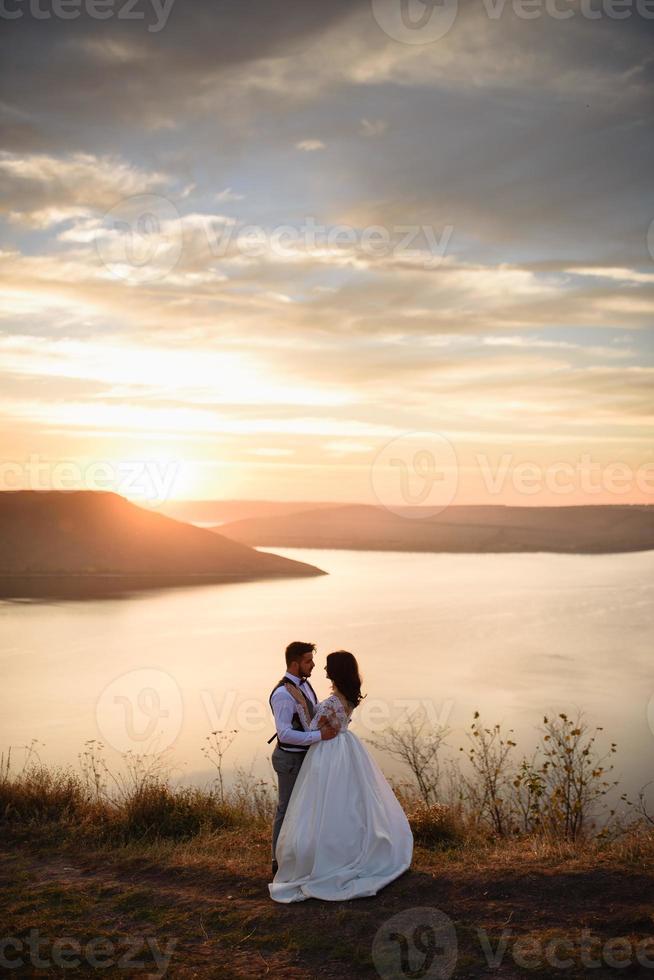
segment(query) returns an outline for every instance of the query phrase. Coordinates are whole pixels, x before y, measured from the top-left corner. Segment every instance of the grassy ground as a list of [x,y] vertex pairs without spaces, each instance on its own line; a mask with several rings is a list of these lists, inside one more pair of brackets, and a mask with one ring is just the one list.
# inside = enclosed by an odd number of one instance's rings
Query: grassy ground
[[[306,902],[284,907],[269,900],[268,835],[264,823],[205,831],[186,840],[98,841],[62,822],[4,825],[0,854],[3,935],[18,941],[3,951],[7,961],[21,962],[20,968],[1,967],[0,974],[25,977],[103,974],[127,977],[325,978],[425,976],[467,978],[654,976],[654,835],[645,829],[614,844],[554,845],[530,841],[417,848],[412,869],[376,897],[345,903]],[[414,910],[438,909],[452,921],[453,933],[430,932],[431,914]],[[388,957],[372,941],[393,931]],[[41,967],[27,944],[31,931],[33,947],[40,938]],[[406,917],[395,927],[387,921],[403,911]],[[402,971],[402,936],[409,947]],[[79,946],[57,947],[63,939],[76,940]]]
[[[412,868],[374,898],[333,903],[310,900],[288,906],[271,902],[267,886],[270,879],[270,822],[276,799],[270,785],[245,776],[224,792],[221,779],[213,790],[173,787],[159,768],[128,758],[127,778],[114,778],[92,740],[80,758],[81,773],[44,766],[33,756],[15,773],[9,757],[0,761],[0,975],[27,977],[103,974],[108,977],[239,978],[265,977],[289,980],[364,978],[478,978],[654,976],[654,820],[645,812],[611,837],[564,841],[560,835],[494,839],[488,828],[453,807],[421,804],[403,797],[416,842]],[[208,759],[230,742],[217,740],[206,748]]]

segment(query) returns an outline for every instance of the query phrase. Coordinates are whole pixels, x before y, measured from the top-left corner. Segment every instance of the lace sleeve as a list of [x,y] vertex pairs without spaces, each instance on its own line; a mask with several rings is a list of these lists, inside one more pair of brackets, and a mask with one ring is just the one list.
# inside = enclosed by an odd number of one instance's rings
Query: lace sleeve
[[340,699],[335,695],[331,695],[317,706],[316,712],[311,722],[311,729],[317,729],[322,718],[327,718],[331,726],[335,728],[339,732],[347,728],[350,720]]
[[294,703],[294,709],[298,716],[304,730],[309,732],[310,728],[310,718],[305,707],[306,703],[305,696],[298,692],[297,688],[292,683],[288,682],[283,686]]

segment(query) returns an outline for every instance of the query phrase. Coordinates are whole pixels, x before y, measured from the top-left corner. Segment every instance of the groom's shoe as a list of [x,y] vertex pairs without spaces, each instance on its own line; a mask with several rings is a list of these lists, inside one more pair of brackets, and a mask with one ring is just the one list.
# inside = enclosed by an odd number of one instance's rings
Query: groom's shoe
[[273,877],[274,877],[278,870],[278,863],[274,858],[272,861],[272,871]]

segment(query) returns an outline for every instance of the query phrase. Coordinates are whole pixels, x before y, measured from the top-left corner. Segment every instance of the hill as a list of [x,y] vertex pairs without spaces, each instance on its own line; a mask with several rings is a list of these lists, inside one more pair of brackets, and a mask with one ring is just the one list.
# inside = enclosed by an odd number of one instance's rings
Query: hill
[[[452,506],[434,516],[401,516],[378,506],[348,505],[325,509],[308,509],[294,514],[254,518],[220,526],[220,533],[242,543],[261,546],[432,552],[487,553],[500,552],[619,553],[654,549],[654,505],[611,505],[554,507]],[[406,514],[419,514],[420,508],[406,508]]]
[[311,509],[333,508],[335,503],[290,501],[244,500],[182,500],[165,502],[157,511],[180,521],[205,525],[217,525],[257,517],[279,516]]
[[306,576],[325,574],[315,567],[278,556],[258,552],[245,545],[139,507],[114,493],[43,491],[0,492],[0,597],[29,597],[49,595],[91,595],[165,586],[234,581],[257,578]]

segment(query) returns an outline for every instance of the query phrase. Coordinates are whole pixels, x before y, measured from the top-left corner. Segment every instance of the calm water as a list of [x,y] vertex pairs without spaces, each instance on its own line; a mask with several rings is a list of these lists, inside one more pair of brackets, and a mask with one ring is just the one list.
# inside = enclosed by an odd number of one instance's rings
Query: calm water
[[[3,684],[0,748],[18,747],[37,737],[43,761],[74,765],[86,739],[102,739],[110,765],[120,761],[119,751],[165,748],[175,774],[184,781],[205,783],[210,772],[200,748],[212,728],[240,730],[226,757],[226,765],[243,764],[265,777],[269,772],[267,739],[273,730],[266,698],[283,670],[283,648],[293,638],[318,643],[317,665],[312,678],[319,697],[329,693],[323,670],[325,654],[343,646],[358,656],[369,696],[352,729],[364,737],[421,702],[434,719],[449,724],[453,751],[465,742],[464,731],[477,709],[489,726],[498,721],[514,728],[520,745],[529,750],[544,712],[581,710],[618,745],[617,769],[630,792],[654,777],[653,624],[654,552],[620,556],[498,555],[428,555],[287,549],[279,552],[320,566],[331,574],[320,578],[202,587],[93,602],[0,603],[0,644]],[[386,772],[398,771],[384,761]]]

